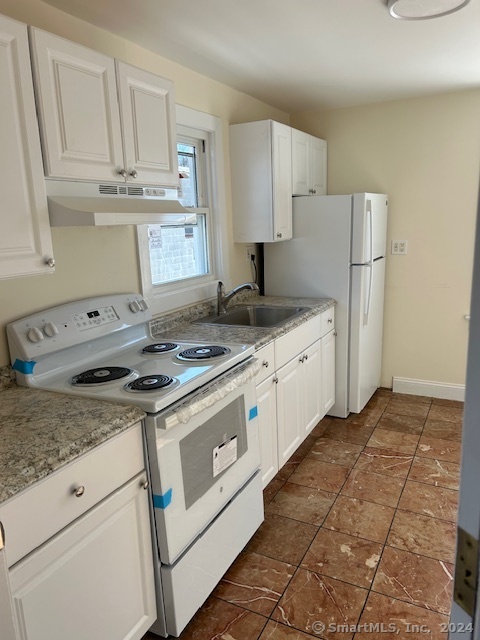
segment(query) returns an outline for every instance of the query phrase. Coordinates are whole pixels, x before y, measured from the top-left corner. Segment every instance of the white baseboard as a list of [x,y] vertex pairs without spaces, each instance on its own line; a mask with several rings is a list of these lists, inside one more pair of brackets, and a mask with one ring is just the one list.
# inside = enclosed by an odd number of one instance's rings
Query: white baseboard
[[464,401],[465,397],[465,385],[453,384],[403,378],[397,377],[393,377],[393,392],[437,398],[452,400]]

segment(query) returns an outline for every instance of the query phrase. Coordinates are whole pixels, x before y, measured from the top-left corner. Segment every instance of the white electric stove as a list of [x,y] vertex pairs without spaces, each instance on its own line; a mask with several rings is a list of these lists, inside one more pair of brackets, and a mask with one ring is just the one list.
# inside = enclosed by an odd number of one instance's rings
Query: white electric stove
[[146,462],[150,483],[150,497],[158,619],[150,630],[163,637],[178,636],[263,521],[263,508],[255,380],[258,364],[252,356],[255,346],[229,343],[203,343],[179,341],[173,336],[160,341],[153,338],[149,326],[151,315],[146,303],[140,294],[120,294],[81,300],[45,310],[9,324],[7,334],[12,364],[19,385],[137,406],[147,413],[144,423]]

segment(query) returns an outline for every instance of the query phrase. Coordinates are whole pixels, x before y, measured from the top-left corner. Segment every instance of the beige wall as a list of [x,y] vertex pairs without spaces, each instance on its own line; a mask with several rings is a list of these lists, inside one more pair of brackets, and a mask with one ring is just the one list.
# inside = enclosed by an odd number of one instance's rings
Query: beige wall
[[[269,118],[288,123],[288,114],[158,56],[127,41],[70,16],[38,0],[0,0],[0,13],[59,35],[117,58],[172,79],[175,83],[176,99],[178,103],[222,118],[225,158],[228,227],[229,241],[226,253],[229,257],[233,285],[251,279],[250,267],[245,261],[241,245],[234,245],[232,238],[231,209],[228,149],[228,124]],[[52,229],[56,269],[53,275],[0,280],[0,366],[9,363],[4,327],[9,321],[47,307],[82,297],[140,289],[135,234],[133,227],[110,227],[103,229]]]
[[480,90],[476,90],[318,113],[305,113],[292,116],[291,125],[328,140],[328,193],[335,194],[363,191],[386,192],[389,197],[388,251],[391,239],[408,239],[408,254],[404,256],[387,255],[387,267],[382,384],[390,388],[393,376],[457,384],[465,383],[468,324],[464,317],[469,311],[473,249],[480,167]]

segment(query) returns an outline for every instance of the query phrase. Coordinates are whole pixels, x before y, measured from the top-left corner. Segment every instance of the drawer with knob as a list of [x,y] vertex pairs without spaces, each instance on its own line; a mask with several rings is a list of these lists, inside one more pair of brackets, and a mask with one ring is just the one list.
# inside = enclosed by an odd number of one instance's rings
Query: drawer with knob
[[275,354],[274,341],[256,351],[255,356],[259,361],[261,366],[260,370],[255,380],[257,386],[275,372]]
[[335,325],[335,307],[333,306],[321,313],[321,335],[322,337],[334,329]]
[[[0,520],[4,526],[8,566],[11,566],[102,500],[144,469],[144,464],[141,423],[116,436],[53,473],[0,506]],[[142,487],[146,480],[146,476],[142,481]]]

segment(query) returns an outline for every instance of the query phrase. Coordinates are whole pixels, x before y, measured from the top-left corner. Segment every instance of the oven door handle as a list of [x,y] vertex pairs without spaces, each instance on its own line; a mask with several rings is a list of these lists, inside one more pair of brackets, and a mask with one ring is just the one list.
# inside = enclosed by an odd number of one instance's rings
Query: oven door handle
[[253,380],[260,370],[261,366],[260,361],[256,358],[250,358],[247,362],[238,365],[218,379],[202,388],[185,399],[171,409],[168,415],[165,416],[164,425],[167,430],[181,423],[186,424],[192,417],[221,400],[240,387]]

